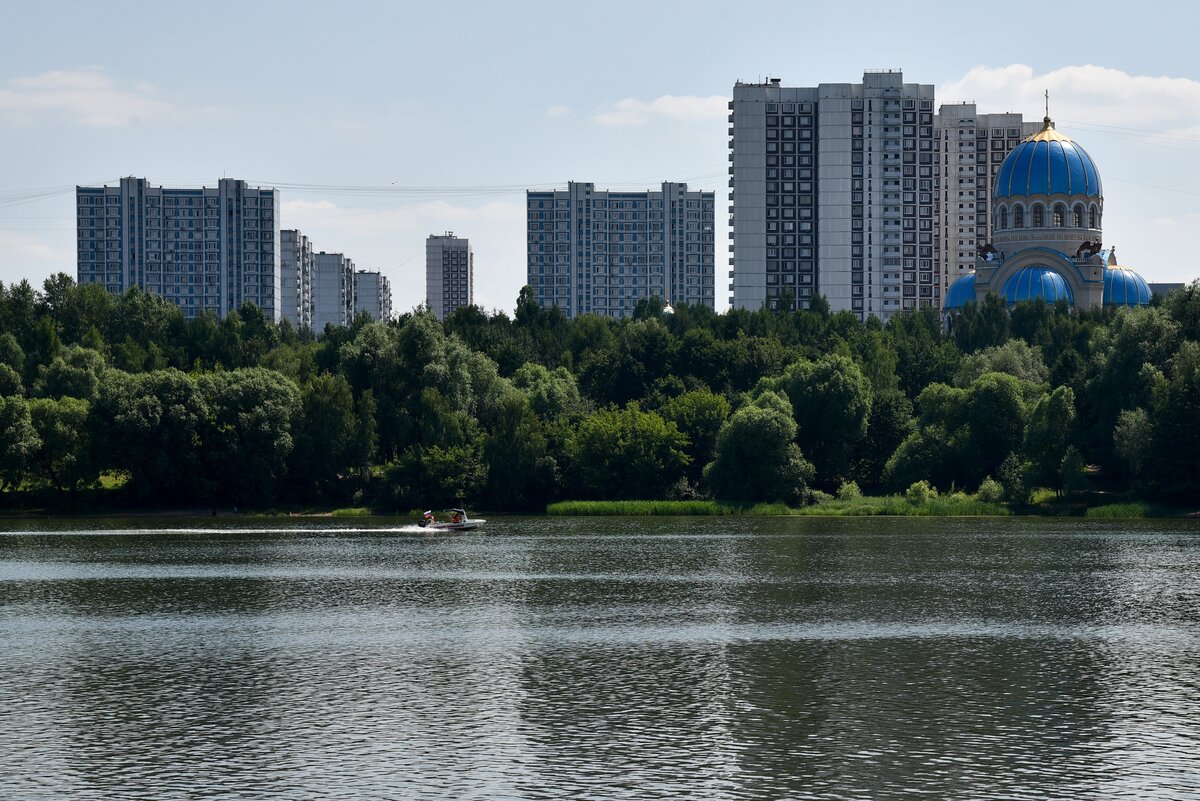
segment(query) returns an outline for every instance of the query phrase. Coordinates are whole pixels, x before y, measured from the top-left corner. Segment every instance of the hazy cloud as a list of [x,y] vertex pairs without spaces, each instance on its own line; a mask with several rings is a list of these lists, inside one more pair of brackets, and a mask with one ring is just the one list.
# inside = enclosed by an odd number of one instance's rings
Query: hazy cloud
[[77,70],[56,70],[33,76],[9,79],[0,91],[0,118],[13,123],[26,123],[43,114],[60,114],[79,124],[98,127],[119,127],[165,115],[171,107],[155,96],[155,88],[142,80],[123,87],[98,68]]
[[563,105],[552,105],[546,109],[546,116],[552,118],[564,117],[570,114],[570,107]]
[[707,97],[664,95],[648,101],[635,98],[626,98],[599,112],[593,116],[594,121],[604,125],[617,126],[639,125],[658,118],[689,122],[719,120],[727,114],[728,97],[716,95]]
[[1200,125],[1200,82],[1184,78],[1131,75],[1120,70],[1093,65],[1067,66],[1037,75],[1032,67],[1020,63],[1001,67],[974,67],[961,80],[943,84],[938,95],[942,102],[975,101],[984,111],[1021,111],[1026,117],[1039,118],[1044,114],[1044,91],[1050,92],[1050,114],[1054,119],[1127,126],[1131,128],[1185,128]]
[[[64,253],[56,249],[37,236],[10,231],[0,230],[0,250],[8,260],[18,264],[37,263],[52,263],[56,270],[70,270],[75,265],[72,257],[68,262]],[[63,235],[58,239],[66,239]]]

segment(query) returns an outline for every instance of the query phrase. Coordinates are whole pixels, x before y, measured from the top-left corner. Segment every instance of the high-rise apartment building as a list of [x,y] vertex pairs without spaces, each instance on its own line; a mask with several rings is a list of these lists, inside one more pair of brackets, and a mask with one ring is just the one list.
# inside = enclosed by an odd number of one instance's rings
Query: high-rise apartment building
[[281,318],[288,320],[297,328],[312,328],[312,298],[313,252],[309,238],[294,228],[280,231],[281,253],[280,265],[281,269]]
[[664,182],[660,190],[633,192],[596,190],[592,183],[570,183],[565,191],[527,192],[528,285],[532,287],[542,308],[557,306],[570,318],[589,313],[623,317],[631,315],[639,299],[656,296],[670,303],[687,303],[714,307],[713,192],[689,191],[685,183]]
[[144,178],[122,178],[118,186],[77,187],[77,280],[81,283],[99,283],[116,295],[136,287],[177,304],[189,318],[208,310],[222,317],[248,300],[261,308],[269,320],[281,319],[279,192],[273,189],[251,188],[242,180],[221,179],[216,187],[190,188],[153,187]]
[[993,180],[1004,158],[1027,136],[1037,134],[1042,124],[1036,121],[1025,122],[1019,113],[979,114],[973,102],[940,105],[936,123],[940,142],[941,171],[939,206],[940,246],[938,252],[939,299],[944,296],[946,288],[959,277],[975,269],[977,248],[992,241],[992,198]]
[[314,254],[312,280],[312,330],[318,334],[323,332],[327,324],[346,327],[352,321],[354,313],[354,275],[355,269],[353,261],[341,253],[327,253],[322,251]]
[[431,235],[427,238],[426,253],[426,305],[440,322],[457,309],[474,304],[473,289],[473,253],[468,239],[455,236],[452,231],[441,235]]
[[380,321],[390,320],[392,316],[392,300],[390,282],[388,278],[377,271],[359,270],[354,275],[355,314],[366,312],[373,320]]
[[937,238],[935,209],[939,177],[938,139],[934,122],[934,86],[904,82],[900,70],[865,72],[862,83],[821,84],[815,87],[784,87],[780,79],[736,84],[730,105],[731,269],[731,303],[734,308],[757,309],[767,305],[806,306],[814,293],[824,295],[833,310],[885,318],[903,309],[936,304],[942,288],[936,269]]

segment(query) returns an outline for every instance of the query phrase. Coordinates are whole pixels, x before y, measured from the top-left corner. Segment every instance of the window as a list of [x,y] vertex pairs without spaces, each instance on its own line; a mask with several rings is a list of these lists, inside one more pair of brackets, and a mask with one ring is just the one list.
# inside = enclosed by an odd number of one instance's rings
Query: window
[[1024,228],[1024,208],[1018,205],[1014,209],[1014,222],[1013,227],[1019,229]]
[[1001,207],[999,210],[999,228],[1002,230],[1008,228],[1008,211],[1007,207]]
[[1033,207],[1032,214],[1031,227],[1036,228],[1044,227],[1045,223],[1044,214],[1044,207],[1038,204]]
[[1072,226],[1076,228],[1083,228],[1083,216],[1084,218],[1083,207],[1080,205],[1076,205],[1073,210],[1072,219]]
[[1055,205],[1053,209],[1053,227],[1064,227],[1066,215],[1066,206],[1060,203]]
[[1097,209],[1095,206],[1091,206],[1089,210],[1089,228],[1095,229],[1098,228],[1098,220]]

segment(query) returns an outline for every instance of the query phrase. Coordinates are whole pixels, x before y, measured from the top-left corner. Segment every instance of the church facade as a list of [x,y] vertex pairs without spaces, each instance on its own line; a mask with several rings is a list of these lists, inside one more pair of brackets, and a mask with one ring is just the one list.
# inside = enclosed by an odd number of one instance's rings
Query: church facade
[[995,293],[1010,304],[1040,299],[1052,304],[1065,300],[1072,308],[1091,309],[1106,305],[1132,306],[1149,304],[1151,289],[1139,274],[1117,263],[1115,249],[1102,245],[1103,191],[1099,171],[1087,152],[1070,138],[1058,132],[1048,115],[1041,131],[1023,140],[1003,161],[993,188],[993,242],[980,247],[974,272],[962,276],[949,287],[942,308],[948,313]]

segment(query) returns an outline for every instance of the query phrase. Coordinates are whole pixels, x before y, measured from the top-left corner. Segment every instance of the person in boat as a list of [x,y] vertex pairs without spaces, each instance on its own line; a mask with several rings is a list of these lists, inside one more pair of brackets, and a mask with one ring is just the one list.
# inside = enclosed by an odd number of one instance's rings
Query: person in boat
[[432,510],[424,512],[423,518],[426,525],[433,524],[437,522],[434,514]]
[[451,518],[451,522],[456,524],[462,522],[462,513],[456,510],[452,512]]

